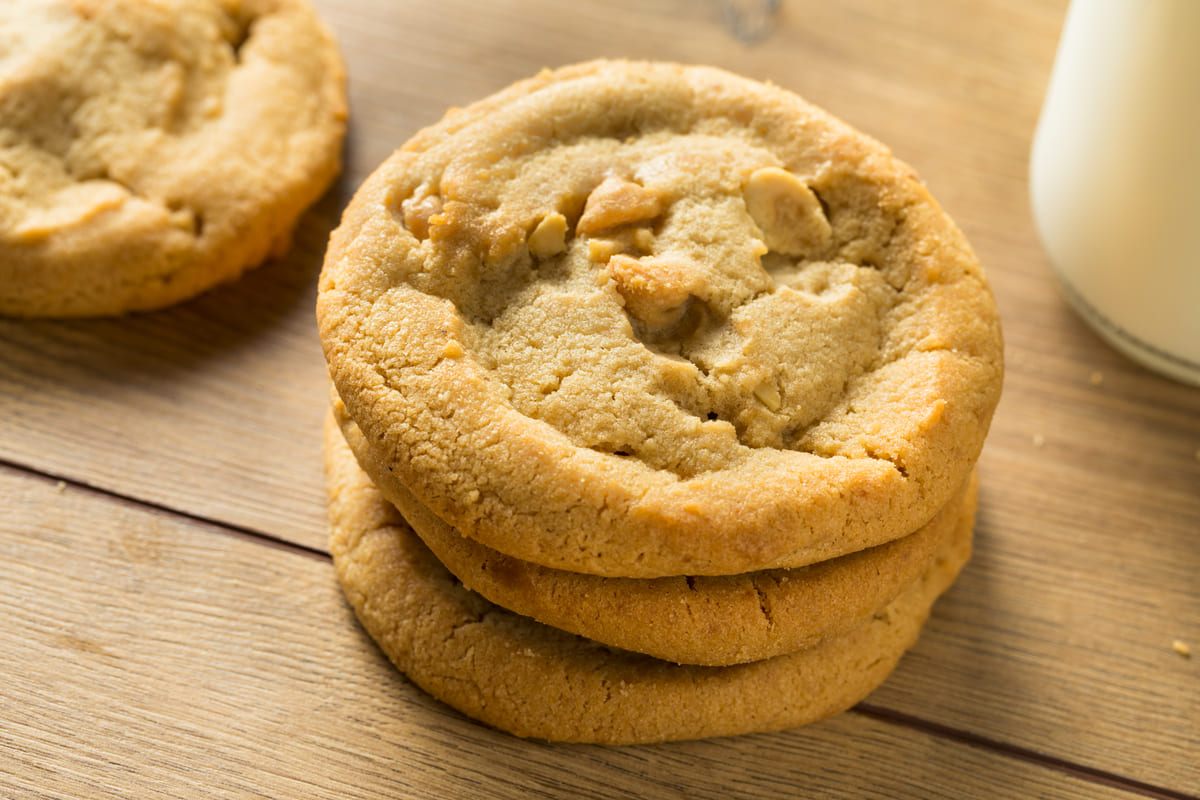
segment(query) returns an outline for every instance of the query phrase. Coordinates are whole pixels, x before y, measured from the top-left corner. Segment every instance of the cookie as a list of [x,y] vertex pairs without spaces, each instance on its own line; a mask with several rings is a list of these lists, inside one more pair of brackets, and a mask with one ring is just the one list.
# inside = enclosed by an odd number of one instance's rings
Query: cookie
[[380,166],[357,191],[328,247],[317,300],[321,339],[336,390],[368,443],[363,466],[379,483],[390,472],[422,504],[459,532],[493,550],[546,567],[612,577],[733,574],[814,563],[894,540],[924,526],[961,489],[979,453],[1002,385],[1002,342],[995,305],[981,268],[964,238],[909,168],[878,143],[784,90],[709,68],[603,60],[544,73],[447,117],[418,135]]
[[0,314],[23,316],[107,315],[153,309],[184,300],[286,251],[299,216],[324,192],[339,171],[347,115],[343,66],[334,40],[304,0],[16,0],[0,6]]
[[[940,557],[918,581],[861,625],[808,649],[746,664],[718,667],[679,665],[602,645],[507,611],[463,587],[422,543],[362,471],[344,444],[326,450],[333,558],[341,586],[366,631],[401,671],[428,693],[473,718],[516,735],[549,740],[614,744],[652,742],[776,730],[810,723],[848,708],[880,684],[915,640],[935,598],[950,585],[970,551],[971,517],[964,512]],[[327,441],[338,442],[340,436],[330,423]]]
[[[609,645],[679,663],[715,666],[748,662],[799,650],[850,630],[889,603],[928,569],[963,517],[973,515],[977,486],[974,479],[922,529],[889,543],[813,565],[730,576],[679,576],[650,579],[606,578],[551,569],[505,556],[457,533],[388,475],[391,485],[388,496],[401,498],[396,508],[439,561],[466,586],[497,605],[544,623]],[[326,445],[332,452],[349,446],[352,453],[364,448],[361,433],[335,401],[334,412],[342,434],[332,433]]]

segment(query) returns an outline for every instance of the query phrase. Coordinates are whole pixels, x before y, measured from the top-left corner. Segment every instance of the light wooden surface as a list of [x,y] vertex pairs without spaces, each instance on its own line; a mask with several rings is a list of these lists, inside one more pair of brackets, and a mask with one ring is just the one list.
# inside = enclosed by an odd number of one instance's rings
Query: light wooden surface
[[[306,218],[290,256],[179,308],[122,320],[0,322],[0,797],[590,797],[1200,797],[1200,392],[1145,372],[1097,340],[1057,294],[1030,222],[1026,177],[1028,148],[1064,11],[1064,0],[782,1],[772,29],[757,39],[736,38],[722,9],[756,3],[571,0],[316,0],[343,45],[350,71],[352,127],[344,179]],[[635,56],[712,63],[791,88],[888,143],[917,170],[970,237],[989,272],[1005,323],[1008,377],[981,466],[983,486],[975,557],[892,678],[856,710],[810,728],[772,735],[634,748],[554,746],[514,739],[471,722],[426,697],[391,669],[355,623],[339,593],[327,555],[319,444],[326,381],[311,309],[324,242],[352,190],[390,150],[449,106],[465,104],[539,68],[600,56]]]

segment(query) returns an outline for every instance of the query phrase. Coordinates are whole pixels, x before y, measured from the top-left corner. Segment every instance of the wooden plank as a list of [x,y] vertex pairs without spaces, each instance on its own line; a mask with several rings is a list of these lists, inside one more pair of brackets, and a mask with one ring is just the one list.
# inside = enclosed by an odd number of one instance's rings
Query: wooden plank
[[1047,525],[1052,516],[1073,513],[1056,498],[1030,497],[1040,508],[1007,503],[1015,484],[1000,468],[983,471],[982,509],[975,556],[952,591],[940,602],[918,648],[870,703],[1015,745],[1188,794],[1200,793],[1200,663],[1175,651],[1174,642],[1200,642],[1200,594],[1195,577],[1200,569],[1200,552],[1183,538],[1194,535],[1196,528],[1150,529],[1102,518],[1112,513],[1112,498],[1099,504],[1086,474],[1056,482],[1055,491],[1075,494],[1074,518]]
[[0,796],[134,797],[166,791],[175,796],[368,797],[696,797],[821,795],[891,798],[954,798],[973,796],[1128,798],[1134,793],[852,712],[802,731],[630,749],[558,746],[524,741],[484,728],[435,703],[393,671],[353,621],[326,558],[269,544],[2,468],[0,486],[7,512],[0,525],[0,673],[6,676],[0,711]]

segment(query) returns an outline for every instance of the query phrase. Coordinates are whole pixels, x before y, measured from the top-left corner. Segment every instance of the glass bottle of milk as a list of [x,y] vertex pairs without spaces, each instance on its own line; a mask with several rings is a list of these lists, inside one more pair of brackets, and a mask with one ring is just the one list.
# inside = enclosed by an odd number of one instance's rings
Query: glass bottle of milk
[[1200,385],[1200,0],[1071,0],[1032,149],[1030,173],[1032,207],[1041,240],[1066,296],[1092,327],[1117,348],[1142,363],[1177,379]]

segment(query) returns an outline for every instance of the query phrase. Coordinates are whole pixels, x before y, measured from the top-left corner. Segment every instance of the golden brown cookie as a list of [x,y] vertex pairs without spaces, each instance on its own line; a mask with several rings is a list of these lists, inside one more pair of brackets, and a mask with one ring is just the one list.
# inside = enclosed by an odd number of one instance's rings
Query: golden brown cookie
[[[963,518],[974,514],[977,486],[973,473],[968,485],[921,530],[881,546],[800,568],[770,570],[733,576],[678,576],[649,579],[607,578],[552,569],[506,556],[462,536],[417,501],[388,473],[382,478],[403,517],[443,565],[467,587],[498,605],[543,623],[610,645],[678,663],[718,666],[748,662],[799,650],[854,628],[897,597],[925,573]],[[361,433],[335,399],[333,411],[342,433],[327,429],[326,449],[335,452],[348,446],[353,453],[365,447]]]
[[807,724],[846,709],[880,684],[915,640],[935,598],[951,584],[970,552],[971,517],[964,514],[941,556],[920,580],[860,626],[806,650],[737,666],[713,667],[679,665],[601,645],[502,609],[463,587],[426,548],[358,466],[345,445],[326,451],[333,556],[341,586],[367,632],[401,671],[430,694],[474,718],[517,735],[551,740],[616,744],[661,741],[767,731]]
[[810,564],[896,539],[921,527],[961,489],[980,451],[1001,386],[1001,335],[992,295],[969,245],[910,170],[884,147],[786,91],[713,69],[654,63],[596,62],[544,73],[466,109],[453,111],[387,160],[358,190],[327,250],[318,303],[321,337],[335,387],[369,443],[363,465],[376,480],[391,471],[420,503],[468,537],[509,556],[559,569],[609,576],[719,575]]
[[343,64],[331,35],[304,0],[16,0],[0,5],[0,314],[27,316],[101,315],[158,308],[190,297],[287,250],[297,218],[325,191],[339,170],[346,117]]

